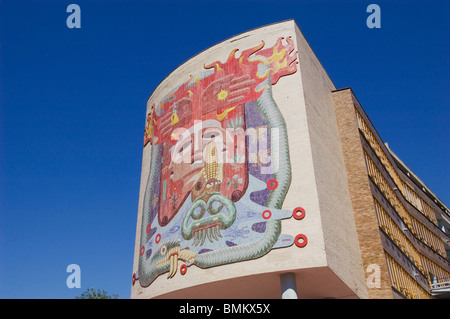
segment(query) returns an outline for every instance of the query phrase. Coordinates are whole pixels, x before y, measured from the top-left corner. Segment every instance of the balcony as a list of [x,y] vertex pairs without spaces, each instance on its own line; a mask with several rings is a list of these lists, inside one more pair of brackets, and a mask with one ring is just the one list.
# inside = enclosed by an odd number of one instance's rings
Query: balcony
[[440,299],[450,299],[450,277],[444,278],[440,278],[439,280],[435,277],[432,284],[430,284],[430,291],[432,295],[433,298]]

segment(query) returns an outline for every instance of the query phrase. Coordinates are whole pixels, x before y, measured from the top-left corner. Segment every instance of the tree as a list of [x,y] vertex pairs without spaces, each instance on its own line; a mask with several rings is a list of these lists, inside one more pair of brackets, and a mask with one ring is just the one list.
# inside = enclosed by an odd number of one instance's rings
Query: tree
[[75,297],[75,299],[118,299],[118,295],[117,294],[109,295],[105,290],[101,290],[99,289],[95,290],[94,288],[89,288],[79,296]]

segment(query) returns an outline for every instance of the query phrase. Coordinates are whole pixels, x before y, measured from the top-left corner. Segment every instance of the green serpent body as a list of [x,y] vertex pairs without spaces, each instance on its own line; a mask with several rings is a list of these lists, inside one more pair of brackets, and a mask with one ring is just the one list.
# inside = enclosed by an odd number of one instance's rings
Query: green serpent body
[[[264,89],[261,96],[256,101],[256,106],[268,123],[271,129],[277,129],[279,134],[271,134],[271,141],[272,167],[276,168],[273,174],[278,183],[278,187],[270,192],[265,207],[281,209],[284,200],[291,182],[291,169],[289,153],[287,130],[283,116],[275,102],[272,96],[270,71],[265,80],[260,84]],[[247,243],[211,251],[196,255],[193,264],[201,268],[205,268],[257,258],[262,256],[269,252],[276,243],[281,233],[281,220],[271,219],[266,221],[266,227],[263,236],[256,242]],[[141,248],[147,243],[149,235],[145,229],[150,221],[152,188],[154,184],[160,160],[160,144],[152,146],[150,169],[145,193],[141,231]],[[146,287],[157,277],[161,274],[168,271],[169,267],[156,267],[155,257],[149,261],[142,253],[139,259],[139,279],[141,286]],[[260,63],[261,73],[269,69],[270,64]],[[252,59],[268,61],[265,56],[256,56]],[[192,238],[185,234],[184,238]]]

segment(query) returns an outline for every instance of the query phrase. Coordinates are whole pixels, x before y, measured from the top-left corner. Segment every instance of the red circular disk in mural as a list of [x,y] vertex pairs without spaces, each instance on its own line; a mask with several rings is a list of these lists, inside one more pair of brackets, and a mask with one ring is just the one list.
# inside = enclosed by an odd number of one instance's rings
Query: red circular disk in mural
[[293,217],[298,220],[300,220],[304,218],[305,216],[305,211],[302,207],[298,207],[293,210]]
[[147,235],[148,234],[149,234],[151,230],[151,226],[149,223],[146,228]]
[[296,236],[294,241],[296,245],[297,246],[301,248],[305,247],[307,245],[308,241],[306,235],[302,234],[300,234]]
[[180,274],[183,275],[187,272],[187,268],[186,264],[182,264],[180,267]]
[[134,285],[136,281],[136,273],[133,273],[132,280],[132,284]]
[[161,235],[159,234],[157,234],[155,239],[155,243],[158,244],[159,243],[161,239]]
[[140,250],[140,255],[143,256],[145,252],[145,248],[143,245]]
[[278,186],[278,183],[276,179],[272,179],[267,182],[267,189],[271,190],[275,190]]
[[266,210],[262,213],[262,217],[267,220],[268,219],[270,218],[272,214],[270,210]]

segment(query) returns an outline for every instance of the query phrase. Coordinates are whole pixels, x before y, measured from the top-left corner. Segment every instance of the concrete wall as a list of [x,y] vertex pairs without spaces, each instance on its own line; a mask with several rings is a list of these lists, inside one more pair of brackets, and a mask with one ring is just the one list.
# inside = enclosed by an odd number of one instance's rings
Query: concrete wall
[[[238,49],[237,56],[245,49],[259,45],[263,39],[267,47],[272,46],[279,37],[292,37],[298,56],[297,72],[283,77],[272,87],[273,97],[285,119],[288,135],[290,159],[292,168],[292,180],[282,206],[283,210],[292,211],[297,207],[302,207],[306,213],[302,220],[287,218],[282,220],[282,234],[293,237],[302,234],[307,235],[308,243],[303,249],[295,245],[271,250],[262,257],[203,269],[192,265],[184,275],[178,273],[168,280],[167,274],[160,275],[147,287],[141,287],[138,280],[131,288],[131,298],[281,298],[279,275],[286,272],[295,272],[299,298],[367,298],[368,295],[345,168],[334,105],[331,93],[335,88],[293,20],[252,30],[225,41],[197,55],[175,70],[158,86],[149,99],[147,107],[149,113],[151,104],[157,103],[172,89],[203,68],[203,65],[216,61],[226,61],[231,51]],[[137,274],[139,265],[141,226],[145,188],[150,168],[150,147],[146,146],[143,152],[142,177],[140,193],[133,272]]]
[[321,218],[322,231],[328,267],[333,271],[348,285],[362,297],[365,298],[367,293],[358,239],[349,189],[347,182],[346,169],[341,144],[332,93],[335,87],[301,32],[297,28],[297,38],[299,49],[300,65],[309,135],[309,145],[311,149],[315,186],[319,204],[317,213]]

